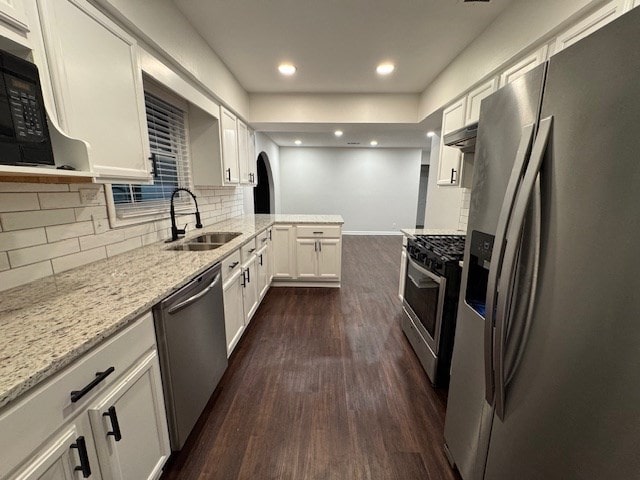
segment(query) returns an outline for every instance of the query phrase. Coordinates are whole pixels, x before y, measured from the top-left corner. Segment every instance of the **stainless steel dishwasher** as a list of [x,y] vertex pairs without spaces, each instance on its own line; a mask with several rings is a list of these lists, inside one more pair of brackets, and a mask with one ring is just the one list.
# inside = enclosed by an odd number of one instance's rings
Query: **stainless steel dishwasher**
[[220,264],[216,264],[160,303],[154,309],[154,319],[160,359],[162,379],[168,419],[171,447],[174,452],[181,449],[227,367],[226,343],[223,298]]

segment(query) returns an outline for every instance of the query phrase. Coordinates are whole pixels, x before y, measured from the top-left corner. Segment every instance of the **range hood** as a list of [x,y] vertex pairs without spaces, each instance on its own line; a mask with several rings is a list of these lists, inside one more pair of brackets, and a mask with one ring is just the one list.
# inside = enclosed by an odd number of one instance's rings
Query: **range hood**
[[445,145],[459,148],[464,153],[473,153],[475,150],[476,139],[478,126],[477,122],[455,131],[449,133],[445,135],[443,140]]

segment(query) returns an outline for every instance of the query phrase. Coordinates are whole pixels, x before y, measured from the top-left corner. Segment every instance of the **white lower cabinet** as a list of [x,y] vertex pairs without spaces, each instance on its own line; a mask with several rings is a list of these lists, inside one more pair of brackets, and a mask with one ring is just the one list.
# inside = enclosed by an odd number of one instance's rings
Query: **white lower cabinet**
[[248,325],[258,306],[258,284],[256,262],[256,255],[251,255],[247,261],[243,265],[243,301],[245,325]]
[[269,286],[269,274],[270,251],[269,247],[266,243],[256,254],[257,268],[257,287],[259,300],[261,300],[267,293]]
[[318,241],[319,250],[318,253],[318,269],[317,274],[318,278],[325,280],[340,280],[341,264],[341,239],[323,239]]
[[33,390],[22,400],[5,409],[0,418],[0,479],[27,480],[131,479],[154,479],[159,477],[163,466],[170,454],[170,448],[152,315],[148,313],[113,337],[76,360],[64,370]]
[[227,348],[227,356],[230,356],[242,335],[245,326],[243,293],[244,289],[244,272],[239,268],[225,283],[223,288],[224,300],[225,324]]
[[297,278],[302,279],[313,279],[317,277],[318,267],[318,240],[314,239],[302,239],[298,238],[296,241],[296,254]]
[[272,228],[273,262],[273,279],[283,278],[287,279],[295,277],[295,227],[292,225],[274,225]]
[[170,452],[160,373],[157,352],[154,350],[144,358],[108,393],[92,407],[88,411],[102,475],[106,478],[120,480],[135,479],[153,479],[158,478]]

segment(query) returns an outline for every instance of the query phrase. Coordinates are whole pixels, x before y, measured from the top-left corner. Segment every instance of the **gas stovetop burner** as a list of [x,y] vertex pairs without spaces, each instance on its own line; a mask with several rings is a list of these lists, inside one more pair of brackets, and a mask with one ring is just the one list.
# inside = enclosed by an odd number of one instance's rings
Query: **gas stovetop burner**
[[410,256],[414,260],[430,270],[442,274],[447,265],[453,265],[457,266],[458,262],[463,259],[465,243],[465,235],[419,235],[409,240],[407,249]]

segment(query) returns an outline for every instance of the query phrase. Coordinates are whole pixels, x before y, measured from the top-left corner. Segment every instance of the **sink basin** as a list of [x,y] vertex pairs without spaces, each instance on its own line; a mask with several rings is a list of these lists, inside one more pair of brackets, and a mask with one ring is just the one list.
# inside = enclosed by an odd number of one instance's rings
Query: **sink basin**
[[189,239],[189,243],[194,244],[222,244],[226,243],[235,238],[241,235],[241,233],[235,232],[214,232],[201,235],[190,240]]
[[217,249],[223,245],[222,243],[187,243],[179,245],[168,248],[168,250],[179,251],[205,251]]

